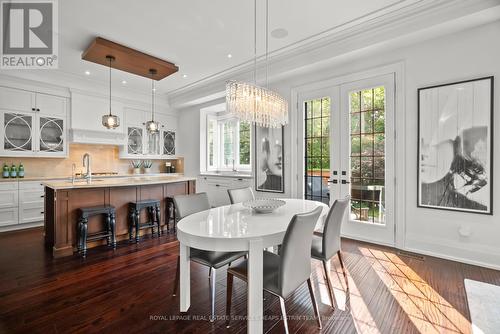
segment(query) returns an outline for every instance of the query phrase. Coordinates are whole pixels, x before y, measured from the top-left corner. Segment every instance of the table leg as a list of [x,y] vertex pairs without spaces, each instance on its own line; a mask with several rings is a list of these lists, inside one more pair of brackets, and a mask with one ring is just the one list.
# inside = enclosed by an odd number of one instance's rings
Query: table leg
[[180,312],[187,312],[190,306],[190,248],[181,243],[180,244]]
[[261,239],[249,240],[248,278],[248,321],[247,332],[253,334],[258,334],[263,332],[263,245]]

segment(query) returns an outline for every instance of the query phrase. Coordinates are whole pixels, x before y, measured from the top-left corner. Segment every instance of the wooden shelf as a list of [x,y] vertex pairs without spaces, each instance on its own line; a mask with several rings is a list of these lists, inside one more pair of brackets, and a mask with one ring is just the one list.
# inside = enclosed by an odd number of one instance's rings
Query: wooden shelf
[[109,62],[105,57],[110,55],[116,58],[112,63],[112,67],[126,72],[149,78],[151,78],[150,69],[155,69],[157,72],[154,79],[158,81],[180,70],[175,64],[114,42],[105,39],[97,36],[87,49],[82,53],[82,59],[109,67]]

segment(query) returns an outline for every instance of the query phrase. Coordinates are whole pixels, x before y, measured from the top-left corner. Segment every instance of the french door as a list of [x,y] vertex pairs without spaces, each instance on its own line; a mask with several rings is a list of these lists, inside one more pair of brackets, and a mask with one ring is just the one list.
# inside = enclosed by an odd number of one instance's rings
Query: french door
[[302,161],[303,178],[297,182],[304,198],[332,204],[334,200],[350,196],[351,202],[342,227],[342,234],[347,237],[389,245],[393,245],[395,241],[394,208],[394,75],[390,74],[334,86],[298,95],[303,108],[303,117],[299,123],[299,133],[303,133]]

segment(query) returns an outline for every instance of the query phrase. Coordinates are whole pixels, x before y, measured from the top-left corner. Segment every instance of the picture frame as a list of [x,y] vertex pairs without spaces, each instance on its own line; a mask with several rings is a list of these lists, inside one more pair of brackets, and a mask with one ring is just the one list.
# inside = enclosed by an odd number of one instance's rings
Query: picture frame
[[284,193],[284,179],[285,175],[284,171],[285,167],[284,160],[284,127],[274,128],[267,128],[254,125],[255,171],[255,190],[261,192]]
[[426,87],[418,89],[417,198],[417,207],[491,215],[493,214],[493,192],[494,96],[494,76],[480,78]]

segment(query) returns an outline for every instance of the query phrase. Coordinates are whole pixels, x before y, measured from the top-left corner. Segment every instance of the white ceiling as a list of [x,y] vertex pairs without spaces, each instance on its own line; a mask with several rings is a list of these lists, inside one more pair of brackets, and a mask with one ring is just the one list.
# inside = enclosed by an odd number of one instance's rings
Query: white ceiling
[[[97,35],[137,49],[172,62],[179,66],[179,72],[162,80],[157,87],[158,91],[167,93],[251,61],[253,57],[253,1],[249,0],[150,0],[146,1],[130,0],[60,0],[59,5],[60,30],[59,49],[59,70],[43,70],[48,81],[57,81],[69,76],[92,82],[107,83],[107,68],[81,60],[81,54]],[[289,32],[287,37],[280,39],[269,37],[270,50],[279,50],[295,47],[312,39],[329,33],[343,25],[359,20],[367,20],[399,7],[418,2],[422,0],[269,0],[270,31],[281,27]],[[126,87],[146,91],[151,85],[146,79],[119,71],[114,71],[115,84],[122,85],[121,80],[127,80]],[[263,54],[265,50],[265,0],[258,0],[258,53]],[[90,71],[90,76],[85,75],[85,71]],[[17,75],[12,70],[8,74]],[[29,73],[18,73],[23,76]]]

